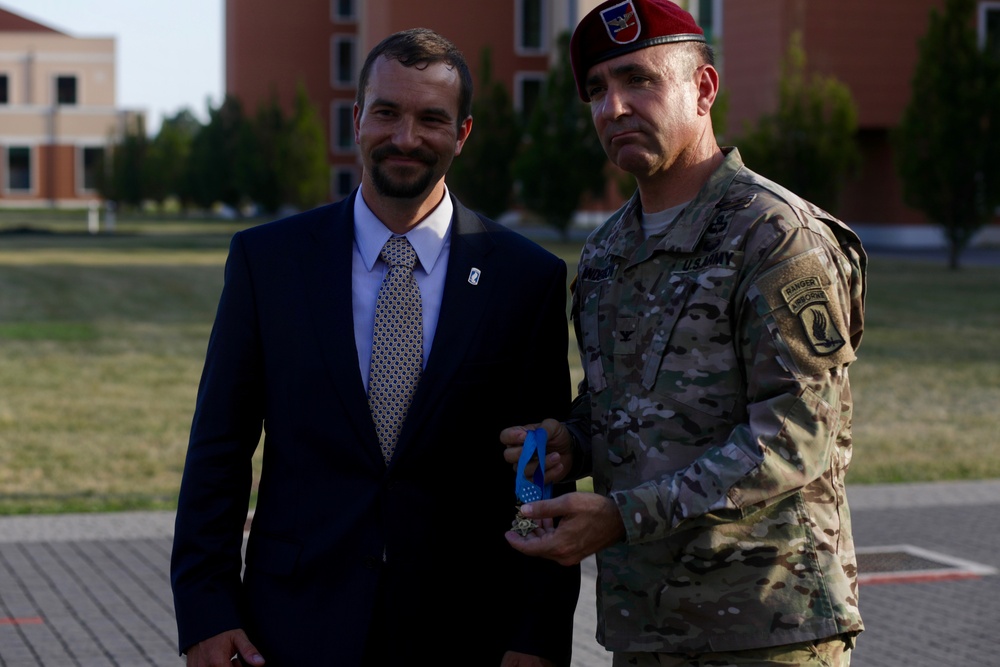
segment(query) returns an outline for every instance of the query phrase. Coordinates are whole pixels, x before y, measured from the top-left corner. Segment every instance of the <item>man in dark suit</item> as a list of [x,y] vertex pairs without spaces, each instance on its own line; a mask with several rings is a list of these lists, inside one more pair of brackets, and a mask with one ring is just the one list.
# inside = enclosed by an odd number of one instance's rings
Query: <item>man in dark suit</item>
[[[427,29],[391,35],[373,50],[362,69],[354,115],[364,172],[360,189],[343,201],[238,233],[232,240],[225,281],[199,391],[180,494],[172,559],[172,582],[181,649],[192,666],[228,664],[235,653],[247,665],[392,665],[423,661],[436,665],[568,665],[580,571],[520,555],[504,541],[515,512],[514,473],[500,455],[499,433],[506,424],[536,422],[548,414],[565,414],[570,399],[564,262],[529,241],[462,206],[446,189],[444,175],[471,131],[471,74],[454,45]],[[418,292],[416,391],[375,389],[378,363],[395,370],[401,350],[382,351],[380,285],[390,281],[382,246],[395,237],[418,258],[405,287]],[[264,431],[262,471],[244,566],[241,550],[252,482],[251,458]],[[379,393],[403,399],[401,427],[380,412]]]

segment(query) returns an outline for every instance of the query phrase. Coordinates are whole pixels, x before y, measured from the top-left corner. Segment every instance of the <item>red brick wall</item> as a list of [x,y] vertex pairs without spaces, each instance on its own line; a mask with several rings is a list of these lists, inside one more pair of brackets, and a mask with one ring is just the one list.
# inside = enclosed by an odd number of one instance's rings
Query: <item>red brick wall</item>
[[808,71],[835,77],[848,86],[857,105],[861,146],[865,161],[860,176],[848,185],[837,213],[849,222],[911,224],[923,222],[924,216],[902,204],[901,189],[892,160],[888,130],[897,124],[910,97],[910,82],[918,53],[918,41],[927,30],[930,8],[944,5],[944,0],[836,0],[756,0],[752,2],[729,2],[724,5],[722,86],[729,94],[728,139],[736,139],[747,123],[775,109],[781,64],[793,31],[801,32]]

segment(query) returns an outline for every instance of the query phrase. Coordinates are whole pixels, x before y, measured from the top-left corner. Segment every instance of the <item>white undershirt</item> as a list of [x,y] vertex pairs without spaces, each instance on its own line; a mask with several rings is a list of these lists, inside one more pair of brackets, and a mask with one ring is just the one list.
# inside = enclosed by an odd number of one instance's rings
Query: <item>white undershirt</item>
[[658,212],[648,213],[644,211],[640,213],[640,222],[645,238],[649,238],[658,234],[662,234],[690,202],[686,202],[679,205]]

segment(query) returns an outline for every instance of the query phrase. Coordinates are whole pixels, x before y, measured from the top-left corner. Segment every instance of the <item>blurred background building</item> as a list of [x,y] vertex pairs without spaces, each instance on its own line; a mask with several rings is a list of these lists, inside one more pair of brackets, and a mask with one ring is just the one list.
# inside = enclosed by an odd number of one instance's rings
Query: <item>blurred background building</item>
[[[848,183],[837,214],[853,226],[863,230],[867,241],[921,246],[938,239],[941,231],[928,225],[923,214],[903,204],[902,187],[893,163],[890,133],[899,122],[911,96],[911,82],[918,55],[918,43],[928,29],[930,10],[943,8],[944,0],[763,0],[716,2],[707,3],[723,15],[714,17],[723,32],[714,35],[723,55],[722,82],[730,97],[728,127],[731,134],[764,113],[772,112],[777,104],[780,67],[792,32],[801,33],[809,71],[833,76],[850,89],[858,110],[858,143],[863,156],[860,174]],[[988,29],[1000,37],[1000,2],[980,2],[977,18],[981,43],[985,44]],[[997,230],[991,231],[1000,242]]]
[[[353,137],[352,112],[357,72],[367,51],[388,33],[414,26],[430,27],[451,38],[465,54],[475,73],[483,48],[491,49],[494,79],[506,83],[518,110],[527,111],[541,88],[560,32],[572,30],[582,16],[599,3],[595,0],[499,0],[471,3],[460,0],[226,0],[226,90],[252,109],[272,93],[289,109],[297,82],[304,83],[327,123],[332,199],[344,196],[358,184],[359,168]],[[838,215],[879,242],[918,245],[939,240],[939,230],[928,225],[920,212],[905,206],[893,162],[890,135],[910,97],[910,84],[918,52],[918,42],[927,30],[931,8],[943,8],[944,0],[692,0],[682,2],[697,18],[719,51],[723,88],[728,94],[728,139],[738,135],[743,125],[776,108],[781,64],[793,32],[800,32],[809,70],[836,77],[850,88],[858,108],[858,141],[864,158],[860,174],[847,186]],[[1000,31],[1000,2],[979,2],[978,20],[983,41],[987,31]],[[618,202],[606,201],[605,208],[613,208]]]
[[0,206],[82,206],[99,200],[96,190],[100,164],[108,143],[125,122],[141,122],[141,116],[117,108],[115,88],[115,38],[76,38],[0,8]]
[[339,198],[353,191],[360,177],[353,132],[353,109],[357,74],[368,51],[391,32],[414,27],[429,27],[448,37],[462,50],[476,75],[484,47],[491,50],[494,80],[505,82],[518,110],[527,111],[540,91],[553,58],[557,35],[570,30],[599,0],[492,0],[488,2],[388,0],[225,0],[225,91],[238,97],[250,112],[275,93],[285,108],[290,110],[297,84],[305,84],[313,103],[319,107],[327,128],[332,198]]
[[[359,184],[360,166],[353,134],[353,108],[357,73],[367,52],[387,34],[414,26],[430,27],[451,38],[465,54],[479,83],[481,59],[488,49],[492,63],[492,79],[506,85],[516,110],[527,116],[543,88],[549,68],[556,62],[558,35],[570,31],[599,0],[224,0],[225,93],[239,99],[247,115],[274,98],[290,113],[297,89],[302,86],[319,113],[325,133],[331,201],[347,195]],[[900,245],[936,245],[942,233],[918,211],[904,204],[890,138],[909,101],[919,42],[928,29],[931,8],[943,9],[946,0],[679,0],[699,21],[718,53],[727,114],[720,143],[738,143],[741,132],[763,114],[776,111],[782,64],[793,34],[800,35],[808,72],[836,78],[848,87],[858,110],[857,142],[863,157],[860,173],[848,183],[835,213],[860,231],[866,242]],[[74,205],[95,200],[96,167],[111,137],[129,124],[142,123],[142,115],[116,108],[114,38],[75,38],[0,8],[0,205]],[[1000,44],[1000,0],[977,0],[976,24],[981,44]],[[594,222],[621,203],[615,187],[609,185],[605,200],[587,203],[583,219]],[[1000,243],[1000,224],[992,224],[981,235]]]

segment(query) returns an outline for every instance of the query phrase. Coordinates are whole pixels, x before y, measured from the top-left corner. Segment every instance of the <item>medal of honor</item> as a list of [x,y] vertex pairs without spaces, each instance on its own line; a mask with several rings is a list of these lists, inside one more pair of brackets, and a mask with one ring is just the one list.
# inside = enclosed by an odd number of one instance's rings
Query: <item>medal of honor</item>
[[[517,513],[512,523],[512,529],[523,537],[529,534],[539,526],[536,522],[524,516],[519,509],[522,503],[551,498],[551,484],[544,484],[544,472],[545,448],[547,440],[547,435],[544,429],[538,428],[527,432],[517,468],[515,484],[515,491],[518,501],[516,506]],[[530,480],[525,475],[525,469],[527,465],[537,454],[538,465]]]

